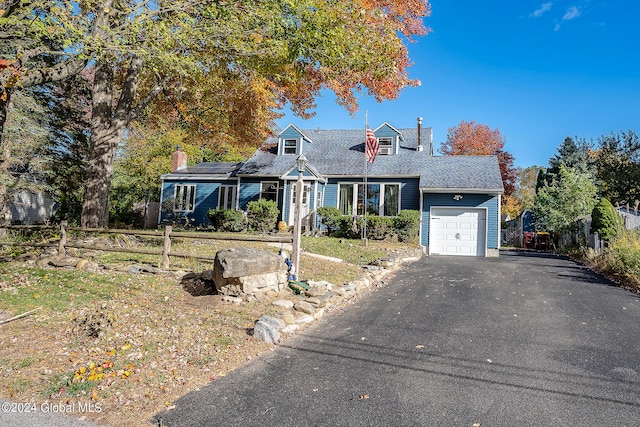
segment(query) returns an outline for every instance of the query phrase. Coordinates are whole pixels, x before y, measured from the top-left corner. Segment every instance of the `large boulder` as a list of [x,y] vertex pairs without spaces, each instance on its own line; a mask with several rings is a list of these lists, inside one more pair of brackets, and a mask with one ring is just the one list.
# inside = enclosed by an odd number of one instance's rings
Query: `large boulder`
[[219,251],[216,255],[214,263],[213,280],[218,291],[223,294],[242,294],[251,295],[272,290],[279,292],[285,290],[287,285],[287,267],[282,257],[270,252],[249,248],[239,248]]

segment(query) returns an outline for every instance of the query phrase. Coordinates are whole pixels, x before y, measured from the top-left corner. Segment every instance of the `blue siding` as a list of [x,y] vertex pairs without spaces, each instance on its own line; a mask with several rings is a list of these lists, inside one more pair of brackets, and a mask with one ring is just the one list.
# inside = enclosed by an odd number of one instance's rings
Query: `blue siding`
[[242,178],[240,184],[239,205],[239,209],[246,211],[248,202],[259,200],[260,196],[261,182],[278,182],[278,208],[280,212],[279,220],[282,218],[284,193],[283,181],[279,180],[276,178],[268,178]]
[[398,142],[398,132],[393,129],[389,126],[385,124],[374,132],[377,138],[385,137],[389,137],[393,138],[393,148],[394,152],[396,152],[398,147],[397,148]]
[[260,195],[260,180],[242,178],[240,183],[239,196],[239,210],[246,210],[248,202],[258,200]]
[[401,190],[401,210],[420,210],[419,187],[419,178],[414,179],[406,179],[402,181]]
[[[221,184],[228,185],[236,185],[237,181],[233,181],[204,182],[184,181],[165,181],[163,185],[163,201],[174,197],[176,185],[195,185],[196,189],[195,208],[193,212],[184,213],[189,218],[195,225],[211,225],[207,214],[208,210],[217,208],[219,193],[219,188]],[[161,221],[168,218],[168,212],[161,212]]]
[[330,207],[337,207],[338,195],[337,196],[338,188],[338,184],[337,186],[338,180],[336,179],[329,179],[324,189],[324,195],[323,206]]
[[[304,153],[309,143],[309,141],[299,132],[298,132],[294,127],[290,126],[284,130],[279,136],[279,141],[282,145],[285,139],[297,139],[298,143],[296,154]],[[283,148],[280,144],[278,152],[280,155],[284,155],[283,152]],[[302,140],[302,151],[300,145]]]
[[394,137],[398,136],[398,132],[393,129],[389,126],[388,125],[384,125],[378,129],[375,133],[377,137]]
[[425,246],[429,246],[429,231],[430,209],[432,206],[441,207],[472,207],[487,208],[487,228],[488,232],[487,239],[487,248],[492,249],[499,249],[499,197],[491,195],[475,194],[455,193],[464,195],[462,200],[457,201],[453,199],[454,193],[424,193],[422,209],[421,245]]

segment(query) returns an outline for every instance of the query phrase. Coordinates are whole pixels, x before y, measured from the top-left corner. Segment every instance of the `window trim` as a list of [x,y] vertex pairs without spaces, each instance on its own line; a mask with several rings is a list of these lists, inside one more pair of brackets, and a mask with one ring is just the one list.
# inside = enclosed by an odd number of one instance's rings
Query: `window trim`
[[[237,185],[221,184],[218,189],[218,198],[217,209],[235,210],[237,203]],[[226,198],[228,194],[228,190],[232,192],[232,199],[229,207],[225,208],[223,201],[223,188],[225,191],[225,198],[224,202],[226,202]]]
[[[397,216],[401,210],[401,204],[402,182],[368,182],[367,186],[376,185],[380,185],[380,193],[378,207],[378,216]],[[397,199],[398,212],[393,215],[387,215],[384,211],[386,206],[384,198],[386,186],[398,186],[398,195]],[[364,183],[360,182],[337,182],[338,189],[337,194],[337,208],[340,209],[340,205],[341,187],[344,185],[350,185],[352,188],[352,197],[351,204],[352,210],[357,208],[358,202],[359,186],[364,186]],[[352,215],[361,215],[364,213],[358,212],[352,212]]]
[[[282,140],[282,154],[285,155],[294,155],[298,153],[298,148],[299,140],[297,139],[291,138],[287,138]],[[293,146],[289,145],[287,145],[287,142],[293,142],[294,144]],[[287,152],[287,149],[291,150],[289,149],[293,148],[294,152]]]
[[391,155],[396,153],[395,142],[395,138],[391,137],[379,137],[378,140],[379,147],[378,151],[378,155]]
[[266,184],[275,184],[275,199],[276,203],[278,203],[280,186],[279,185],[279,181],[260,181],[260,186],[259,199],[264,199],[263,195],[264,191],[263,190],[263,186]]
[[394,143],[394,138],[392,137],[379,137],[378,140],[378,142],[381,147],[383,146],[387,147],[385,146],[393,147]]
[[[174,191],[173,212],[194,212],[196,205],[196,198],[197,186],[194,184],[174,184]],[[186,194],[183,199],[182,193],[186,190]],[[183,201],[185,202],[186,206],[183,206]]]

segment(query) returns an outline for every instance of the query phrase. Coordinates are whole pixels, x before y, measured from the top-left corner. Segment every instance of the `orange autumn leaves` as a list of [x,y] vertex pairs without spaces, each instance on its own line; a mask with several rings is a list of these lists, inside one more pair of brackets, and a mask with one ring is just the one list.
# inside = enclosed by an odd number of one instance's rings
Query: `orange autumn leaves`
[[475,121],[465,122],[464,120],[458,125],[448,129],[447,140],[441,146],[439,151],[444,155],[497,155],[504,187],[504,196],[503,203],[514,193],[516,178],[516,170],[513,165],[514,161],[514,157],[508,152],[504,150],[505,139],[498,129],[491,130],[487,125],[476,123]]

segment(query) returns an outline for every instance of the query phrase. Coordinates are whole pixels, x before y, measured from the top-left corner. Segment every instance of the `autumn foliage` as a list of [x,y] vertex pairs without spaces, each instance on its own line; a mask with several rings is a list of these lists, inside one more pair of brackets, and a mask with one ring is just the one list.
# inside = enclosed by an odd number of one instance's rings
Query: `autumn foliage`
[[[504,150],[505,139],[498,129],[491,130],[487,125],[477,123],[473,121],[467,122],[463,121],[458,125],[449,129],[448,128],[447,141],[441,145],[440,153],[444,155],[493,155],[497,156],[500,167],[504,188],[504,195],[509,196],[515,191],[516,171],[513,165],[514,157],[508,152]],[[502,201],[509,200],[506,197]]]

